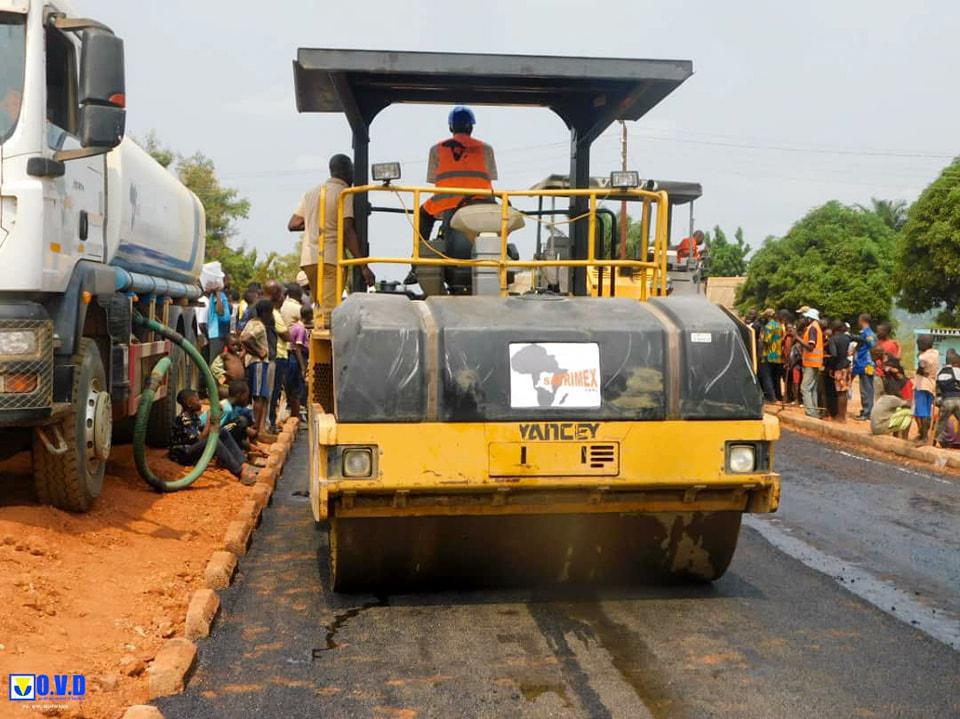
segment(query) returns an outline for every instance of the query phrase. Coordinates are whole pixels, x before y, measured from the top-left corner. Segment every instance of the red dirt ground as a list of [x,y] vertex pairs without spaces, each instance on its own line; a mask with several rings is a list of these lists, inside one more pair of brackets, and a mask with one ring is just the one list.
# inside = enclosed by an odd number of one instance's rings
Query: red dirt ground
[[[210,469],[189,489],[171,494],[157,494],[137,475],[130,446],[114,448],[102,494],[89,514],[75,515],[35,504],[32,495],[29,455],[20,455],[0,465],[0,643],[0,674],[3,680],[1,716],[119,717],[126,706],[147,700],[146,669],[165,637],[182,635],[184,616],[191,592],[202,586],[203,569],[250,490],[222,469]],[[7,674],[11,673],[85,674],[87,688],[85,700],[77,702],[15,705],[7,700]],[[150,460],[156,474],[169,478],[183,475],[183,469],[165,459],[163,451],[154,451]]]

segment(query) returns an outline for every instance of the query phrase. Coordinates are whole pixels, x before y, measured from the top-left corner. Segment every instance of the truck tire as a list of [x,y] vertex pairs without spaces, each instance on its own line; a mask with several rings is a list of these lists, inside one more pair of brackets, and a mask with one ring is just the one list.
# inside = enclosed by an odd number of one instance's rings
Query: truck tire
[[172,431],[174,422],[179,412],[179,408],[176,400],[177,394],[183,389],[197,386],[188,384],[191,376],[190,368],[192,364],[184,351],[176,345],[172,345],[169,356],[171,363],[167,378],[167,392],[164,398],[156,401],[152,407],[147,431],[146,442],[149,447],[166,449],[170,446],[173,439]]
[[111,449],[112,416],[109,391],[99,350],[95,341],[89,338],[80,338],[78,352],[73,359],[74,364],[72,400],[71,409],[60,419],[59,428],[66,445],[66,451],[60,455],[51,454],[35,432],[33,443],[33,462],[35,489],[39,501],[70,512],[87,512],[101,492],[107,459]]

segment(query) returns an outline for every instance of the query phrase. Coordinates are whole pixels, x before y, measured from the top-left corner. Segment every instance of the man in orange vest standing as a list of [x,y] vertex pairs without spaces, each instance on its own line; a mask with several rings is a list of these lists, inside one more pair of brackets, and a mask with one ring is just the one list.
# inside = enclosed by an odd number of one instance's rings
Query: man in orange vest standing
[[814,417],[821,417],[821,412],[818,405],[818,380],[824,365],[824,350],[823,331],[820,325],[820,319],[818,310],[811,308],[806,308],[802,315],[805,323],[801,340],[803,373],[801,387],[801,391],[806,415]]
[[[447,120],[452,137],[433,146],[429,153],[427,181],[439,187],[453,187],[492,190],[492,181],[498,179],[493,147],[471,136],[476,118],[469,108],[458,106],[451,111]],[[457,209],[464,200],[469,198],[463,195],[437,193],[425,202],[420,209],[420,231],[422,239],[429,240],[435,220],[442,219],[445,213]]]

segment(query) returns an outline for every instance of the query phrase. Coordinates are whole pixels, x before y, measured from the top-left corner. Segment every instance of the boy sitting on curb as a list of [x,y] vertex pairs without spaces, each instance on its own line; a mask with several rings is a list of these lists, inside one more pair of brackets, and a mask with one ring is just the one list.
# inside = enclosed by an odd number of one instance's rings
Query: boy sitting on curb
[[[202,407],[197,391],[190,389],[185,389],[178,393],[177,400],[183,410],[174,422],[173,433],[173,441],[168,454],[172,460],[185,466],[195,465],[203,453],[210,430],[209,414],[202,411]],[[235,476],[245,485],[255,484],[257,474],[256,469],[246,463],[246,457],[229,430],[221,426],[216,451],[216,456],[221,465]]]
[[[246,452],[248,461],[255,466],[266,466],[262,460],[269,456],[254,443],[257,435],[254,425],[254,415],[250,406],[251,400],[249,386],[245,379],[231,380],[228,386],[228,397],[220,402],[222,411],[221,416],[221,428],[230,432],[239,447]],[[201,422],[206,423],[206,411],[201,417]]]

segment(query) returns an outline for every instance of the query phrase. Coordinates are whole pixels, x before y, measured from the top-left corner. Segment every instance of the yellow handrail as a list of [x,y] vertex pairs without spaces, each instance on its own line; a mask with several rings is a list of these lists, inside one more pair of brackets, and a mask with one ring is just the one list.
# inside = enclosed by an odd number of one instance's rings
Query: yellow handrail
[[[336,304],[341,301],[345,279],[338,268],[378,264],[401,264],[419,266],[479,266],[494,267],[498,270],[501,293],[507,293],[507,271],[512,268],[536,268],[559,267],[579,268],[606,267],[614,268],[627,267],[643,270],[644,281],[641,291],[641,298],[646,300],[648,272],[652,278],[652,286],[660,288],[661,293],[666,294],[666,252],[669,241],[667,230],[669,212],[668,197],[665,191],[602,189],[598,188],[578,189],[500,191],[474,188],[442,187],[443,194],[498,198],[501,205],[500,240],[500,257],[496,259],[460,259],[434,256],[422,257],[420,253],[420,220],[418,210],[422,194],[438,192],[437,187],[372,185],[345,188],[337,197],[337,227],[336,254],[338,270],[336,274]],[[565,221],[570,223],[588,219],[587,259],[545,260],[512,260],[507,256],[510,199],[523,197],[588,197],[589,212]],[[406,216],[412,214],[413,246],[412,256],[400,257],[372,256],[348,259],[344,255],[344,201],[347,196],[373,192],[389,192],[402,198],[402,194],[412,194],[414,211],[404,208]],[[616,260],[595,258],[597,239],[596,217],[598,201],[612,195],[619,199],[625,195],[642,200],[641,242],[642,260]],[[326,221],[326,187],[322,186],[318,201],[318,216],[319,220],[317,298],[323,300],[323,234]],[[657,204],[654,244],[655,260],[646,261],[650,224],[650,204]]]

